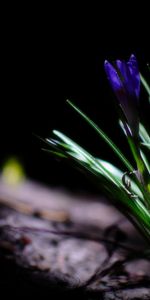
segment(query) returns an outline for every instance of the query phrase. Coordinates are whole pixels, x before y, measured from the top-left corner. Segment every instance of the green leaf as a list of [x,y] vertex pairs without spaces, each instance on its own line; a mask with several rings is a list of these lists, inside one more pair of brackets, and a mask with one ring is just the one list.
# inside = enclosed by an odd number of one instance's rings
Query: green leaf
[[145,89],[148,94],[149,98],[149,103],[150,101],[150,87],[147,82],[146,79],[141,75],[143,74],[140,74],[140,78],[143,85]]
[[[97,172],[97,174],[101,175],[107,179],[108,181],[108,186],[110,182],[114,184],[119,188],[121,188],[125,189],[125,188],[122,182],[123,172],[108,162],[105,161],[94,157],[78,145],[73,141],[63,134],[55,130],[54,133],[56,135],[61,139],[63,140],[63,144],[57,141],[57,145],[59,146],[63,146],[63,148],[65,148],[66,153],[73,157],[75,159],[79,161],[85,168],[85,166]],[[134,181],[130,179],[131,183],[131,187],[132,193],[136,194],[143,202],[143,196],[140,190]]]
[[128,169],[129,171],[133,171],[133,167],[132,166],[120,150],[114,143],[100,128],[86,115],[76,106],[71,102],[72,101],[67,100],[68,104],[77,112],[90,124],[101,137],[111,148],[114,152],[120,159]]
[[143,143],[148,144],[150,144],[150,137],[146,129],[141,122],[139,126],[139,131],[140,137],[143,142]]
[[144,162],[148,172],[149,172],[150,175],[150,164],[144,152],[142,150],[141,152],[141,156]]
[[[116,185],[115,181],[111,180],[109,176],[104,176],[105,172],[100,167],[100,165],[97,161],[97,165],[92,163],[92,157],[94,161],[94,158],[78,145],[72,141],[64,135],[59,132],[60,135],[61,134],[60,138],[62,137],[61,136],[66,139],[67,143],[69,140],[69,144],[55,140],[55,144],[53,139],[46,139],[46,143],[47,143],[55,150],[53,154],[59,153],[63,154],[68,158],[68,162],[69,160],[76,163],[81,166],[81,168],[86,170],[86,174],[88,171],[94,178],[98,178],[99,180],[99,185],[101,185],[105,190],[109,191],[109,195],[114,195],[115,198],[115,193]],[[49,149],[48,152],[52,153]],[[56,131],[55,131],[56,135],[58,132]],[[70,141],[72,142],[70,145]]]
[[141,143],[141,144],[149,149],[150,149],[150,143]]
[[66,155],[64,156],[70,158],[83,169],[90,175],[91,175],[94,180],[99,179],[99,185],[102,186],[105,191],[113,199],[115,204],[133,223],[143,234],[147,238],[149,239],[149,233],[150,215],[146,207],[142,203],[140,199],[140,195],[138,195],[138,188],[136,187],[136,199],[131,199],[131,195],[127,191],[122,183],[122,175],[118,169],[112,165],[107,162],[97,159],[73,141],[63,134],[55,130],[52,132],[62,141],[51,139],[46,139],[46,143],[48,143],[54,150],[54,154],[60,153]]
[[[66,144],[70,147],[70,150],[66,152],[70,154],[81,161],[84,162],[88,163],[89,165],[93,167],[93,169],[97,170],[97,172],[99,172],[108,179],[118,186],[119,185],[120,185],[115,177],[110,174],[107,169],[90,154],[77,144],[65,135],[58,131],[54,130],[53,133],[58,137]],[[61,143],[60,145],[62,145]]]
[[67,158],[67,156],[63,153],[59,152],[61,151],[56,151],[43,148],[42,149],[43,151],[53,155],[60,158]]
[[[110,173],[114,174],[114,175],[118,180],[121,184],[122,183],[122,179],[124,174],[124,172],[123,172],[115,166],[112,164],[106,161],[102,160],[100,160],[101,164],[106,167],[109,171]],[[129,179],[131,186],[130,191],[134,194],[138,196],[142,201],[144,200],[143,195],[136,183],[135,183],[133,179],[131,179],[131,176],[126,176],[127,178],[128,181]]]

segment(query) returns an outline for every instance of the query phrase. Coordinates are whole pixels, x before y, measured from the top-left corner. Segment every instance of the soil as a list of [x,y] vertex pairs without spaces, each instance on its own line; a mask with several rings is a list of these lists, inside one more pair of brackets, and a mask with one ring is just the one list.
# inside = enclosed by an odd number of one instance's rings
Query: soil
[[147,246],[145,242],[128,221],[112,206],[103,197],[75,196],[61,190],[55,190],[27,180],[16,186],[9,186],[0,179],[0,288],[5,290],[5,296],[8,292],[14,295],[23,295],[28,296],[32,294],[35,297],[40,296],[43,300],[49,292],[49,296],[56,296],[60,298],[70,299],[74,296],[79,299],[87,299],[91,300],[98,299],[150,299],[150,260],[144,256],[144,252]]

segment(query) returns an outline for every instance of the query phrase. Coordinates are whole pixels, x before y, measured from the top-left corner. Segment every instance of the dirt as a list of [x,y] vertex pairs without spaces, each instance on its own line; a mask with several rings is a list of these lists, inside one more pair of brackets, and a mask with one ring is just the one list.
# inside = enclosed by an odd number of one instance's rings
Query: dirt
[[29,181],[25,181],[18,186],[8,186],[0,180],[0,267],[0,283],[6,294],[9,290],[13,295],[22,293],[27,296],[32,292],[34,296],[41,296],[43,300],[45,293],[62,298],[69,299],[74,296],[79,299],[150,299],[150,260],[143,255],[147,245],[129,222],[102,197],[74,196],[63,191],[53,190]]

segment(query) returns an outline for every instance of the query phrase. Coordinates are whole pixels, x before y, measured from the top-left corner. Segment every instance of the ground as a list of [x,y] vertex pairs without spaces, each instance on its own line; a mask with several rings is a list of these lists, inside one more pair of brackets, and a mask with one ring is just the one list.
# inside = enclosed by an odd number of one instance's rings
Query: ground
[[0,179],[0,198],[1,202],[0,217],[0,277],[1,287],[5,289],[5,294],[8,291],[20,295],[20,292],[27,295],[32,292],[35,296],[41,294],[43,298],[45,293],[54,294],[62,298],[69,299],[74,295],[79,299],[87,299],[91,300],[98,299],[150,299],[150,262],[144,255],[144,251],[147,246],[142,238],[133,227],[107,200],[102,197],[98,197],[73,195],[62,190],[50,189],[28,180],[23,181],[19,186],[9,186]]

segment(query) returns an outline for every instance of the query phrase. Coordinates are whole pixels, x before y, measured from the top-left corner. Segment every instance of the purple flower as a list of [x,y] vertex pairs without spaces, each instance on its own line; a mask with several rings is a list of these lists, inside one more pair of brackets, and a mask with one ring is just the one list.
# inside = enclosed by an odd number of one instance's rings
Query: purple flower
[[[140,84],[140,76],[137,61],[135,56],[133,55],[132,54],[128,62],[117,60],[114,65],[114,66],[107,61],[105,61],[104,65],[107,76],[110,83],[114,92],[116,95],[120,106],[124,115],[124,123],[127,133],[130,134],[135,137],[138,137],[139,127],[139,123],[138,108],[139,104]],[[128,127],[129,131],[127,129]]]

